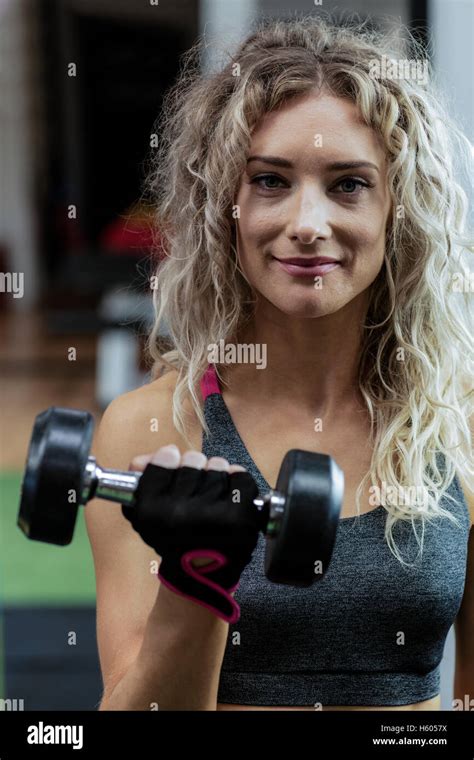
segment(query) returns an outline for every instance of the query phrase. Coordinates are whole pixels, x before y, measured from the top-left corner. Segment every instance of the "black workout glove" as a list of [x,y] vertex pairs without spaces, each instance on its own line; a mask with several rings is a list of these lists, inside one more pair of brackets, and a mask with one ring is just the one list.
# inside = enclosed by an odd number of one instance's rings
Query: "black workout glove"
[[[135,495],[134,507],[122,505],[122,512],[145,542],[153,548],[162,558],[158,573],[159,580],[170,589],[210,609],[228,623],[235,623],[240,618],[240,607],[230,594],[238,587],[241,572],[251,559],[258,540],[258,533],[262,526],[262,515],[252,501],[258,494],[257,484],[248,472],[229,473],[224,471],[204,470],[191,467],[167,468],[149,463],[141,476]],[[200,557],[212,557],[214,562],[194,568],[190,561]]]

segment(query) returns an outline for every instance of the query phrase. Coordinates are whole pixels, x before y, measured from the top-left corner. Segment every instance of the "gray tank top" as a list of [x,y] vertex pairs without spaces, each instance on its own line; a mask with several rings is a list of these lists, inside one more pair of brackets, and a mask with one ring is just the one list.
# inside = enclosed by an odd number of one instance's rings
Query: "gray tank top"
[[[440,664],[447,635],[462,602],[467,564],[467,548],[470,526],[469,510],[459,483],[456,477],[448,489],[456,503],[444,498],[443,507],[455,513],[461,525],[461,529],[445,518],[426,525],[422,558],[413,568],[406,568],[391,554],[384,537],[385,511],[382,505],[362,515],[340,519],[331,564],[324,577],[307,589],[271,583],[264,574],[265,537],[261,532],[252,560],[243,571],[235,597],[240,607],[240,620],[230,625],[221,672],[217,701],[224,703],[268,706],[393,705],[411,704],[432,698],[440,692]],[[205,417],[211,434],[202,438],[202,451],[207,457],[218,456],[245,467],[254,478],[261,496],[271,488],[251,458],[234,424],[220,391],[214,368],[211,364],[201,383]],[[419,551],[411,524],[398,522],[394,529],[394,537],[406,562],[413,562]]]

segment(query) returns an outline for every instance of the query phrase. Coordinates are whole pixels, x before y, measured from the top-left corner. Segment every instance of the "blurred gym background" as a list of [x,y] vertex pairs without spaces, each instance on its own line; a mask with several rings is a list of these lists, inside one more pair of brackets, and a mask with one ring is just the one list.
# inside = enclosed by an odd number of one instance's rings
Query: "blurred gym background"
[[[203,67],[213,67],[216,47],[229,50],[245,34],[252,19],[261,15],[285,17],[295,12],[348,11],[371,15],[376,25],[395,27],[401,23],[415,27],[422,38],[427,32],[434,45],[434,64],[452,100],[453,110],[473,142],[473,6],[470,0],[323,0],[105,0],[0,0],[0,356],[2,417],[0,455],[0,709],[96,710],[102,693],[95,634],[95,591],[93,563],[81,512],[73,544],[65,548],[28,541],[16,526],[20,482],[35,415],[52,405],[89,409],[98,421],[103,408],[115,397],[148,381],[148,370],[143,354],[144,337],[154,318],[146,281],[157,260],[150,255],[151,236],[149,211],[143,201],[141,185],[154,122],[164,93],[174,80],[181,56],[203,31],[211,42]],[[443,709],[451,709],[453,637],[451,630],[443,663]]]

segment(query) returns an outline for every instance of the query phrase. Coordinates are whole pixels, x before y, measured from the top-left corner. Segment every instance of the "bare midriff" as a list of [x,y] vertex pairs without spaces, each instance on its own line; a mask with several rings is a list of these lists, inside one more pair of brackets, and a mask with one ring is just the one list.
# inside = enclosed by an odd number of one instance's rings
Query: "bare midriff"
[[217,703],[217,710],[309,710],[314,711],[319,709],[323,711],[331,710],[336,711],[346,710],[367,711],[395,711],[436,710],[440,710],[440,697],[438,694],[436,697],[416,703],[404,705],[382,706],[335,706],[325,705],[320,708],[313,706],[264,706],[244,705],[221,703]]

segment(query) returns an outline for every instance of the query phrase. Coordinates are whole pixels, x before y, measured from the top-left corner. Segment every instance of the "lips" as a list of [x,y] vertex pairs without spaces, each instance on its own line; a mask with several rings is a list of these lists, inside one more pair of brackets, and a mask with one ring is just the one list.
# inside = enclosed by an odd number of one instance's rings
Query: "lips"
[[279,259],[272,257],[275,262],[288,274],[295,277],[310,277],[322,276],[341,266],[341,262],[329,257],[313,257],[309,258],[299,257],[293,257],[286,259]]
[[286,258],[282,259],[278,258],[277,260],[284,263],[289,264],[293,264],[299,266],[316,266],[321,264],[340,263],[336,259],[328,257],[295,257],[291,258]]

